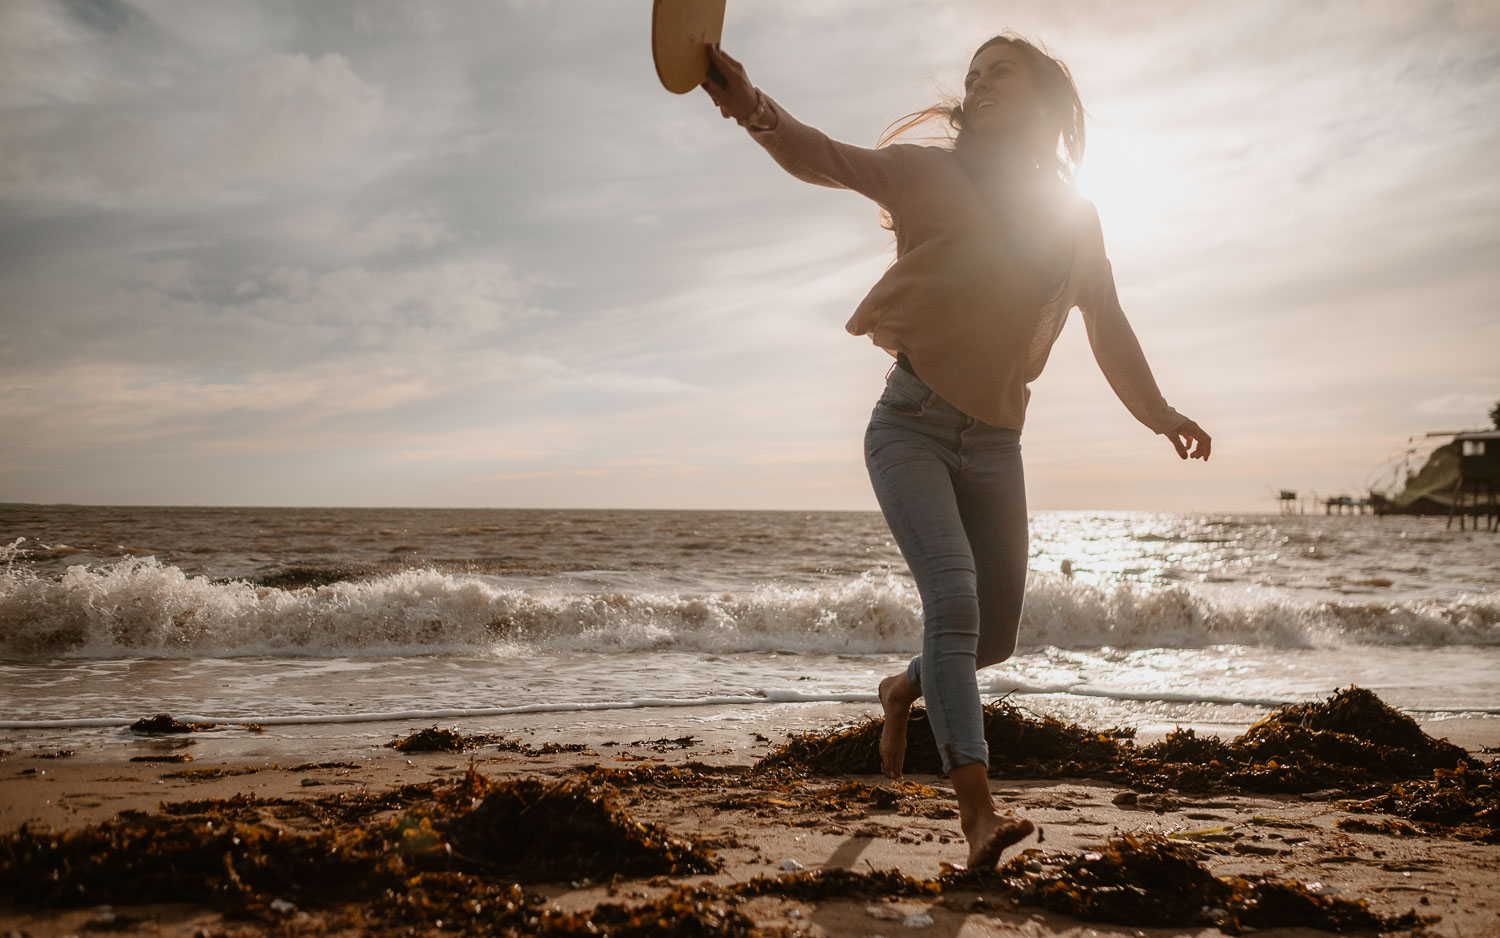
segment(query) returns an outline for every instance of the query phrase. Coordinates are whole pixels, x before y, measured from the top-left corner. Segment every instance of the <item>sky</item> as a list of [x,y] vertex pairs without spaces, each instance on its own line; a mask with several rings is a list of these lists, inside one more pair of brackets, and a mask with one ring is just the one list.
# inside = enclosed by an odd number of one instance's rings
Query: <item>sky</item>
[[[872,202],[794,180],[701,93],[668,94],[652,70],[647,0],[524,0],[445,3],[15,0],[0,5],[0,501],[117,504],[334,505],[874,510],[861,441],[891,357],[842,325],[895,255]],[[1500,393],[1500,172],[1500,5],[1492,2],[974,2],[742,0],[730,3],[722,45],[788,111],[838,139],[870,147],[890,121],[957,91],[975,46],[1007,27],[1039,41],[1070,66],[1091,119],[1080,187],[1098,206],[1122,302],[1168,401],[1214,436],[1212,460],[1187,462],[1128,414],[1102,379],[1075,311],[1032,393],[1023,440],[1031,508],[1208,512],[1274,510],[1270,488],[1355,494],[1414,434],[1481,426]]]

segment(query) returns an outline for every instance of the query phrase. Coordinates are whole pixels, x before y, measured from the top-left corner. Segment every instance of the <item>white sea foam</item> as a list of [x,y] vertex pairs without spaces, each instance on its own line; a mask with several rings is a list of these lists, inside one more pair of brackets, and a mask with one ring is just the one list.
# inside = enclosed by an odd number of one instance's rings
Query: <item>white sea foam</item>
[[[95,567],[73,566],[57,580],[10,569],[0,574],[0,654],[9,657],[127,657],[340,656],[455,653],[520,656],[588,651],[673,650],[706,654],[778,650],[815,653],[901,653],[920,644],[920,604],[909,580],[890,574],[868,574],[815,586],[787,587],[770,584],[731,593],[694,593],[642,588],[576,591],[520,589],[493,577],[412,570],[366,580],[289,590],[194,577],[148,556]],[[1233,601],[1181,583],[1165,587],[1123,583],[1104,587],[1056,576],[1032,575],[1022,626],[1023,644],[1063,647],[1188,648],[1235,644],[1281,647],[1326,647],[1344,644],[1500,645],[1500,598],[1471,595],[1444,602],[1298,602],[1283,594],[1247,592]]]

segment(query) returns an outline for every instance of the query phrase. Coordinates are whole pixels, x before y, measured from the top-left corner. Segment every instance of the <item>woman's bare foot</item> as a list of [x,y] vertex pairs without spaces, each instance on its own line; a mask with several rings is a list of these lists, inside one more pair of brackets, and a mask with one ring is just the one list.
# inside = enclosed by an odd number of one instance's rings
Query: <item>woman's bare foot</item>
[[1008,814],[989,812],[975,819],[973,832],[965,831],[970,848],[967,867],[971,870],[994,868],[1005,849],[1032,834],[1035,829],[1031,821]]
[[884,719],[880,743],[881,766],[882,774],[896,780],[902,776],[906,746],[906,732],[910,708],[917,698],[903,672],[882,679],[878,687],[878,693],[883,710]]

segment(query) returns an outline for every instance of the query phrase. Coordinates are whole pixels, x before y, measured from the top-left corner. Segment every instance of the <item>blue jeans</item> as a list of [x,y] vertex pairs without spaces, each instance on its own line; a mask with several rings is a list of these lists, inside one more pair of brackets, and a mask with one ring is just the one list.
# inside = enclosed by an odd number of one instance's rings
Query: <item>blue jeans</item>
[[1028,554],[1028,526],[1019,430],[991,426],[956,410],[911,373],[893,365],[885,390],[874,408],[865,438],[866,464],[886,522],[913,575],[923,607],[924,625],[922,651],[908,666],[907,679],[924,698],[945,773],[970,763],[989,763],[975,670],[1004,661],[1014,652],[1024,592]]

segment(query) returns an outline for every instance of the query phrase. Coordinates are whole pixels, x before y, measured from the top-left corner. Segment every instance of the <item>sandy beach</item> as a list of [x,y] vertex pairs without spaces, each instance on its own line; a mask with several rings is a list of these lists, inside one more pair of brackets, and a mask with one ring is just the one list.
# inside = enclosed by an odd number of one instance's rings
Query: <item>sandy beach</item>
[[[582,921],[613,934],[998,935],[1188,935],[1235,931],[1234,921],[1208,909],[1195,925],[1085,919],[1051,910],[1017,883],[1110,854],[1124,836],[1191,855],[1197,866],[1226,882],[1297,881],[1297,893],[1320,901],[1351,900],[1401,931],[1458,936],[1500,934],[1500,845],[1444,835],[1417,820],[1358,810],[1351,790],[1287,793],[1153,791],[1108,780],[992,773],[991,785],[1001,803],[1036,822],[1043,833],[1006,852],[1010,879],[956,876],[951,866],[964,858],[951,789],[942,776],[917,771],[894,783],[878,775],[834,773],[761,763],[783,740],[732,729],[705,736],[575,734],[570,738],[497,733],[458,752],[401,752],[374,741],[309,759],[313,740],[270,737],[246,727],[218,727],[197,733],[123,734],[119,743],[55,759],[45,740],[31,737],[0,760],[0,862],[33,864],[68,833],[176,823],[157,835],[180,846],[205,830],[280,831],[278,838],[351,837],[401,824],[401,875],[414,895],[433,891],[419,877],[463,873],[467,889],[498,889],[512,880],[473,858],[476,850],[519,851],[529,835],[499,836],[481,849],[464,840],[462,814],[476,817],[503,786],[542,783],[616,806],[627,826],[642,824],[682,850],[658,872],[643,873],[606,845],[537,841],[525,848],[538,857],[520,877],[532,917],[521,921],[476,912],[468,921],[442,920],[441,902],[416,919],[377,912],[376,892],[328,897],[315,888],[258,889],[250,873],[238,887],[183,901],[125,901],[100,884],[140,875],[150,836],[123,834],[103,862],[105,877],[66,900],[33,892],[7,895],[0,921],[7,934],[67,935],[105,928],[123,934],[202,935],[413,933],[589,933]],[[1495,720],[1428,724],[1482,760],[1499,742]],[[1280,935],[1316,934],[1320,930],[1299,924],[1263,932]],[[1175,890],[1174,874],[1161,874],[1150,889]],[[209,870],[196,875],[210,884],[230,874]],[[855,877],[826,882],[827,871],[843,870]],[[649,906],[653,911],[632,921],[620,916]],[[759,876],[781,884],[746,889]],[[76,855],[66,876],[83,876]]]

